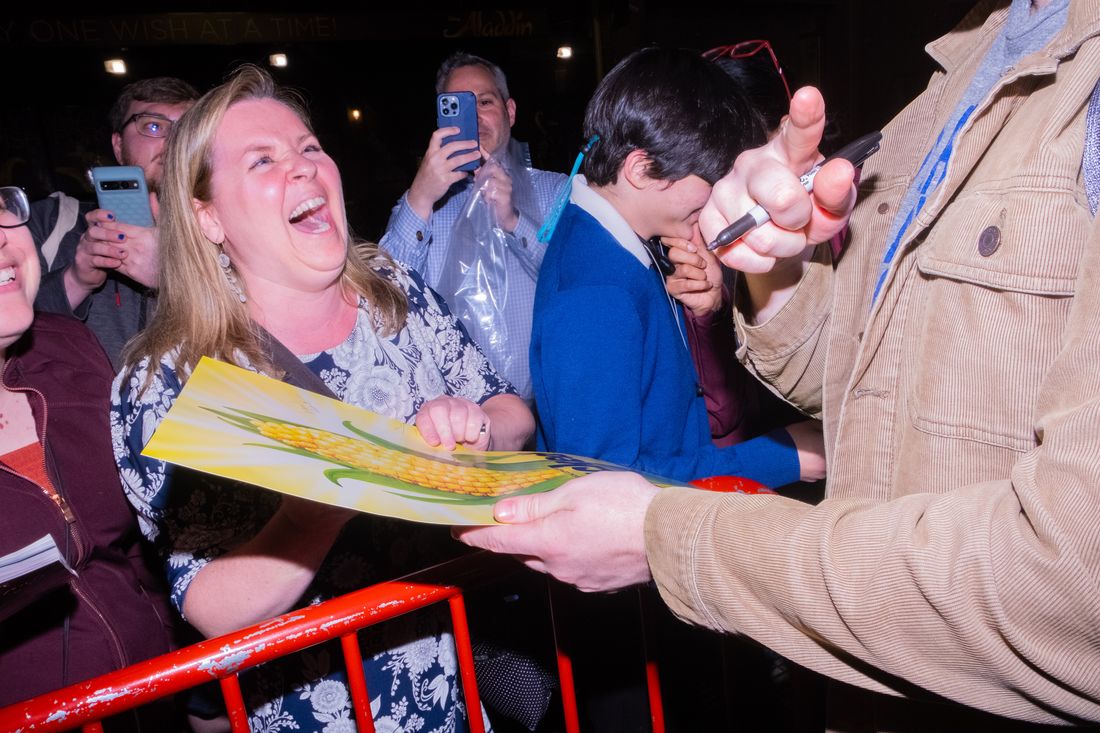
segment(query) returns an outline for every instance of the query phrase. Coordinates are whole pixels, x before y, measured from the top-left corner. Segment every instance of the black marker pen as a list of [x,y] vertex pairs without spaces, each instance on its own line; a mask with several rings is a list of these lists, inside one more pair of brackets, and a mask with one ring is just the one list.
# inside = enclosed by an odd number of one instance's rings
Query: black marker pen
[[[812,191],[814,178],[823,165],[834,159],[844,158],[857,167],[879,149],[882,134],[876,131],[859,138],[841,149],[800,177],[800,181],[807,191]],[[758,203],[746,214],[721,231],[715,240],[706,247],[709,251],[731,244],[756,227],[762,225],[770,220],[770,214]]]

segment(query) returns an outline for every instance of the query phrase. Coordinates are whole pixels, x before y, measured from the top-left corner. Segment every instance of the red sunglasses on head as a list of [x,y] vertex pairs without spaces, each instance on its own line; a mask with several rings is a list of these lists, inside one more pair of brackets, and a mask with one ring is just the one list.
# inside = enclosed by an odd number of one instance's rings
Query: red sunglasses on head
[[737,59],[751,57],[765,49],[768,53],[785,89],[788,99],[792,96],[787,80],[769,41],[765,40],[748,40],[730,45],[715,47],[703,53],[702,57],[710,61],[716,61],[723,58]]

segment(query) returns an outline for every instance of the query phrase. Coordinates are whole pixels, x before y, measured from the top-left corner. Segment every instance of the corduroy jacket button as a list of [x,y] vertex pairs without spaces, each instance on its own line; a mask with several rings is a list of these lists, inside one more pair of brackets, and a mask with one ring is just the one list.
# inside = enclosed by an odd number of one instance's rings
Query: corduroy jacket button
[[988,257],[995,253],[999,247],[1001,242],[1001,230],[996,226],[989,226],[980,234],[978,242],[978,251],[981,256]]

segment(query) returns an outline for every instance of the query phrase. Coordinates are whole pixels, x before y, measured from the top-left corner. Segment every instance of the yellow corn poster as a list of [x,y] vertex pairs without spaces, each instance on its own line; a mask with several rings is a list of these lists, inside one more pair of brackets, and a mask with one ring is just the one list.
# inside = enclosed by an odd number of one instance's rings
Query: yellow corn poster
[[[549,491],[575,477],[601,470],[622,470],[622,466],[564,454],[537,452],[476,452],[460,446],[452,452],[427,446],[414,426],[213,359],[203,358],[144,450],[143,455],[197,470],[307,499],[367,512],[427,523],[473,525],[493,523],[492,504],[505,496]],[[659,485],[670,485],[670,481],[649,477]]]

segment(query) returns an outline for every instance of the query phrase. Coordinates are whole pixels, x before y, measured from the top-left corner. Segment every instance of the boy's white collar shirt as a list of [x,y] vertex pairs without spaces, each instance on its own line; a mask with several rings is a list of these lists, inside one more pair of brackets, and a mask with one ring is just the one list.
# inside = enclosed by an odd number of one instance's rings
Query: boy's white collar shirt
[[640,238],[622,216],[609,201],[590,188],[585,177],[579,174],[573,178],[572,185],[571,201],[590,215],[608,231],[622,247],[630,253],[647,268],[653,266],[653,261]]

